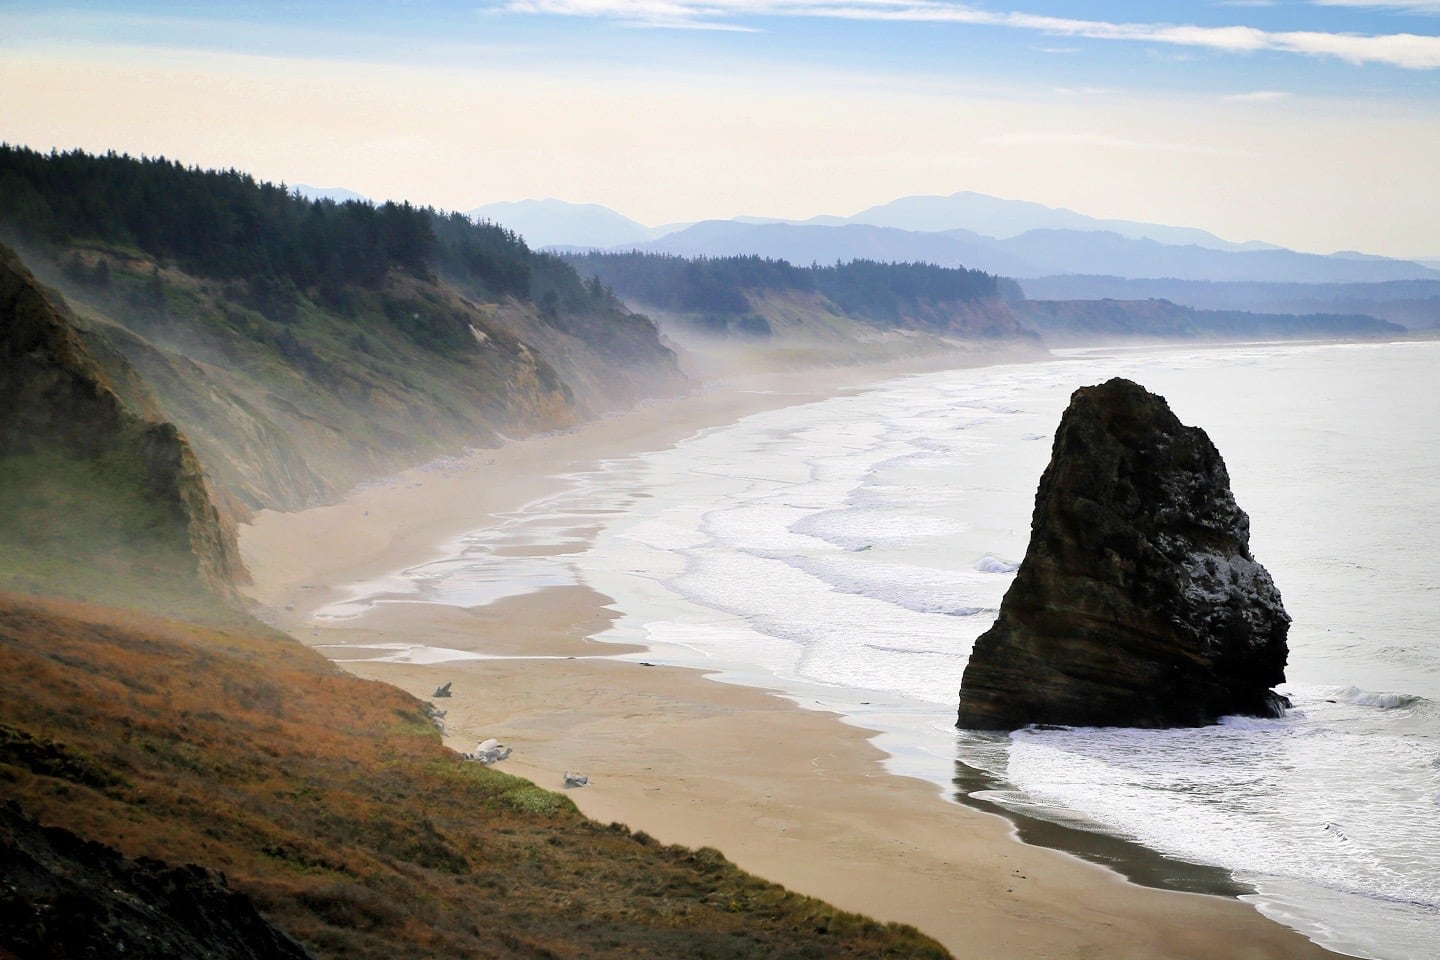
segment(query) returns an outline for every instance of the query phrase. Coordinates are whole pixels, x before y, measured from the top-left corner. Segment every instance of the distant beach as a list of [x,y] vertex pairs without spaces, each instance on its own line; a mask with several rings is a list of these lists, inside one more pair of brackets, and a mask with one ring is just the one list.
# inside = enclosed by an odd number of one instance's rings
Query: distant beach
[[[492,736],[515,749],[500,768],[561,791],[565,770],[588,774],[590,785],[566,791],[584,813],[602,822],[620,821],[666,842],[717,848],[740,866],[793,889],[882,920],[908,922],[944,943],[957,956],[1151,958],[1317,957],[1333,955],[1233,898],[1143,889],[1075,857],[1022,844],[1008,821],[946,801],[929,782],[888,773],[868,731],[755,688],[713,681],[697,670],[645,665],[631,648],[588,639],[612,622],[609,598],[582,584],[546,585],[472,609],[415,601],[398,579],[394,599],[341,618],[315,618],[316,611],[349,598],[351,588],[454,553],[464,534],[499,527],[526,504],[566,488],[567,476],[604,460],[668,447],[707,427],[724,425],[756,412],[820,399],[905,373],[965,364],[960,354],[921,364],[860,367],[732,380],[679,400],[660,402],[562,434],[536,438],[434,464],[360,490],[340,504],[292,514],[262,513],[242,530],[241,549],[255,581],[250,593],[273,612],[278,625],[359,675],[397,685],[423,700],[449,681],[453,696],[433,701],[446,711],[446,743],[461,752]],[[583,549],[595,533],[578,524],[560,543],[527,544],[522,536],[500,545],[510,555]],[[977,365],[1008,358],[976,354]]]

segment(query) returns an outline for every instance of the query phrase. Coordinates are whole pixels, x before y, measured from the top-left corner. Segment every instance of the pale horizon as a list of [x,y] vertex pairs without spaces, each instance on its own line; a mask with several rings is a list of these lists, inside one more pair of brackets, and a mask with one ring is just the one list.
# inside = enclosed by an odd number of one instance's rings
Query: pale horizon
[[820,215],[846,216],[901,197],[970,191],[1113,219],[1200,228],[1232,242],[1263,241],[1307,252],[1358,251],[1410,259],[1440,257],[1440,195],[1433,164],[1440,151],[1440,4],[1333,1],[1278,5],[1183,3],[1166,10],[1181,23],[1148,23],[1144,5],[1098,2],[1087,20],[1060,17],[1061,4],[1036,1],[1002,14],[940,0],[859,0],[834,6],[779,0],[647,3],[516,0],[512,2],[317,4],[303,12],[270,2],[217,14],[174,3],[15,3],[0,15],[0,82],[26,93],[0,104],[0,139],[33,148],[160,155],[202,167],[238,168],[270,182],[302,183],[461,211],[496,202],[551,198],[602,205],[648,226],[748,216],[801,220]]

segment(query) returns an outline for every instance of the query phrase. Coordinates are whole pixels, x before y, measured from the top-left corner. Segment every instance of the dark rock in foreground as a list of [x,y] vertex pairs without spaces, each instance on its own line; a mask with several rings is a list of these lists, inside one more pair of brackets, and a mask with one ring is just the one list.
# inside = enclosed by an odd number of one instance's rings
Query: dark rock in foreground
[[1057,430],[1050,463],[1039,482],[1029,547],[994,625],[978,639],[961,683],[958,727],[1004,730],[1031,724],[1158,727],[1206,725],[1225,715],[1275,716],[1289,703],[1270,689],[1284,680],[1289,620],[1271,576],[1249,553],[1249,519],[1234,501],[1224,461],[1202,429],[1181,425],[1162,398],[1119,378],[1075,392]]
[[0,806],[0,861],[5,879],[0,885],[0,955],[23,957],[123,957],[143,960],[183,957],[199,960],[310,960],[312,954],[264,920],[248,897],[229,888],[223,878],[194,865],[172,866],[150,859],[130,860],[106,845],[81,839],[63,828],[42,828],[10,802]]

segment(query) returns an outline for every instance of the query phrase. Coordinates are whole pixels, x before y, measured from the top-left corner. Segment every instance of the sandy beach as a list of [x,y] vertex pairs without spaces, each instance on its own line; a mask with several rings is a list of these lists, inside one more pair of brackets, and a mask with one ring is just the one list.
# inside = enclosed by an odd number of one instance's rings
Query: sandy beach
[[[291,514],[264,512],[242,529],[241,550],[255,581],[249,591],[284,629],[365,677],[390,682],[426,700],[440,683],[450,682],[446,742],[461,752],[490,736],[515,748],[501,768],[558,791],[564,770],[585,772],[591,785],[567,793],[584,813],[602,822],[619,821],[668,843],[715,847],[745,869],[848,910],[915,925],[961,957],[1262,958],[1334,956],[1238,900],[1144,889],[1069,855],[1021,844],[1008,822],[947,801],[928,783],[888,774],[866,731],[761,690],[716,682],[697,672],[615,658],[626,649],[590,639],[611,620],[606,597],[584,586],[555,587],[470,610],[417,602],[392,602],[346,620],[314,619],[315,610],[346,595],[347,587],[444,555],[446,544],[564,486],[564,476],[607,458],[668,447],[705,427],[727,424],[755,411],[818,399],[921,367],[847,368],[732,381],[685,398],[661,402],[560,435],[535,438],[431,465],[356,492],[342,503]],[[437,663],[382,662],[408,645],[448,648],[476,656]],[[958,366],[966,359],[958,355],[928,364]]]

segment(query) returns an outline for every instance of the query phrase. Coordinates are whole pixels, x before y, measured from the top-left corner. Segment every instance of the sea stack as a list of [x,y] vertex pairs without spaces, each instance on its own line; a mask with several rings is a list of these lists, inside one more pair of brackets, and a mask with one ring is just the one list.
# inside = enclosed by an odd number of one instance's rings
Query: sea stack
[[1039,482],[1028,550],[992,627],[978,638],[962,681],[957,727],[1006,731],[1030,724],[1155,727],[1207,725],[1224,715],[1277,716],[1289,703],[1270,688],[1284,681],[1289,620],[1272,577],[1249,553],[1249,516],[1235,503],[1224,461],[1203,430],[1181,424],[1164,399],[1125,379],[1076,390],[1056,432],[1051,460]]

